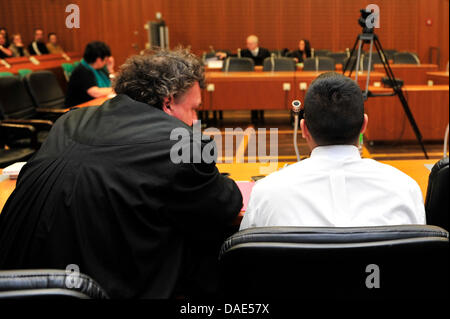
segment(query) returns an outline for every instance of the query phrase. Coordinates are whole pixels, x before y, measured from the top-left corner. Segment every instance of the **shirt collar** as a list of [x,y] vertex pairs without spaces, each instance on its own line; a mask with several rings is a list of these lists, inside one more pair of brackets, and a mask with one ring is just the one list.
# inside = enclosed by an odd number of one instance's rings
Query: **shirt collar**
[[313,149],[310,157],[325,157],[339,159],[345,158],[360,159],[360,155],[359,151],[357,147],[353,145],[331,145],[327,146],[318,146]]
[[257,48],[251,51],[251,52],[253,56],[257,56],[259,52],[259,47],[257,47]]

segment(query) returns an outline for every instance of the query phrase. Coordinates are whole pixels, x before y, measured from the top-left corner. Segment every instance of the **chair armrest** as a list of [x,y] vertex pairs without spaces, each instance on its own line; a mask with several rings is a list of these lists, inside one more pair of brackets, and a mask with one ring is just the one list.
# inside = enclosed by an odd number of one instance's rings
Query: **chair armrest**
[[29,119],[6,119],[2,121],[2,123],[19,124],[30,125],[34,127],[37,131],[48,130],[50,130],[53,124],[53,122],[49,120]]
[[42,113],[65,113],[71,109],[69,108],[63,108],[65,109],[59,108],[36,108],[36,111]]
[[[13,134],[16,133],[25,133],[26,136],[30,138],[31,142],[31,146],[34,150],[39,148],[38,144],[37,131],[33,126],[29,125],[6,123],[1,122],[3,123],[0,123],[0,131],[4,131],[4,132]],[[8,144],[8,141],[2,141],[3,143]],[[0,135],[4,136],[4,133]]]

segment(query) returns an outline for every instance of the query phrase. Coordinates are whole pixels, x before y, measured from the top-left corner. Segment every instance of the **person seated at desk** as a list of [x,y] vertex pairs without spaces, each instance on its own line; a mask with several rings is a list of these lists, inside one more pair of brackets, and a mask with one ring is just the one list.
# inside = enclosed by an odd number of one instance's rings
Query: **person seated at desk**
[[49,54],[49,52],[44,42],[44,34],[42,29],[38,28],[37,27],[34,31],[34,38],[33,42],[29,44],[28,49],[29,53],[32,55],[38,55]]
[[0,58],[2,59],[12,57],[13,55],[12,51],[6,46],[6,40],[4,35],[0,33]]
[[9,48],[11,50],[14,57],[22,57],[26,56],[26,57],[30,56],[29,52],[28,51],[25,47],[22,41],[21,35],[17,33],[18,34],[13,34],[12,38],[12,42]]
[[201,155],[215,147],[214,141],[195,134],[191,125],[197,120],[196,111],[201,103],[201,90],[205,82],[202,62],[186,50],[168,51],[163,50],[147,55],[130,57],[122,67],[115,83],[117,96],[101,105],[75,109],[65,114],[56,121],[46,141],[36,155],[24,166],[18,178],[16,187],[0,215],[0,269],[18,269],[49,268],[66,269],[67,265],[77,264],[81,272],[93,277],[105,290],[111,298],[164,298],[205,294],[217,289],[215,271],[220,247],[227,236],[226,229],[237,217],[242,206],[242,195],[234,181],[220,174],[214,162]]
[[9,42],[9,37],[7,29],[4,27],[0,27],[0,34],[2,34],[5,38],[5,45],[3,46],[8,47],[9,47],[10,43]]
[[65,53],[63,49],[59,43],[58,44],[58,39],[56,33],[52,33],[54,32],[48,34],[48,41],[46,45],[47,48],[50,54],[63,54]]
[[361,159],[358,147],[358,136],[366,130],[368,118],[364,111],[364,102],[361,90],[358,84],[346,76],[333,72],[327,72],[314,79],[306,94],[304,106],[304,117],[300,124],[303,136],[312,152],[310,158],[297,162],[258,181],[254,187],[240,229],[252,227],[279,226],[338,227],[353,227],[410,224],[425,224],[425,213],[421,190],[415,180],[393,167],[368,159]]
[[[270,51],[265,48],[259,47],[258,43],[259,43],[258,37],[255,35],[251,35],[247,37],[246,42],[247,49],[241,50],[240,53],[240,57],[244,57],[251,58],[256,66],[262,66],[265,58],[270,57]],[[217,57],[222,60],[228,58],[228,53],[219,51],[216,54]],[[229,55],[235,57],[239,55],[235,54],[232,54],[234,55]]]
[[65,105],[69,107],[84,103],[95,98],[106,96],[113,93],[110,78],[114,73],[114,59],[112,58],[109,46],[102,42],[98,41],[94,41],[87,44],[81,63],[74,69],[70,77],[66,94]]
[[288,53],[287,56],[290,57],[294,58],[296,61],[296,63],[303,63],[306,58],[310,58],[311,56],[311,51],[310,44],[308,40],[303,39],[299,41],[298,45],[298,49]]

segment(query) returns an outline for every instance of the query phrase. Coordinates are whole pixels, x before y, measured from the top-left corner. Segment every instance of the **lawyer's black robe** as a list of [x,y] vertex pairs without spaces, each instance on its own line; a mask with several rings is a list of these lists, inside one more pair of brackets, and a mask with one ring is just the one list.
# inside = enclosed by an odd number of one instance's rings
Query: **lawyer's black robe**
[[[164,298],[173,296],[180,283],[189,282],[190,270],[193,262],[198,261],[198,252],[207,251],[209,243],[217,249],[225,235],[223,229],[235,219],[242,205],[241,193],[233,181],[219,174],[215,164],[174,164],[169,157],[170,150],[177,141],[170,140],[171,130],[181,126],[192,134],[192,129],[177,119],[155,108],[135,101],[124,95],[119,95],[99,107],[88,107],[71,111],[60,118],[54,125],[47,140],[34,158],[28,162],[21,172],[15,189],[0,215],[0,269],[52,268],[65,269],[68,264],[77,264],[81,272],[91,276],[113,297],[126,298]],[[187,147],[195,143],[195,139],[188,139]]]

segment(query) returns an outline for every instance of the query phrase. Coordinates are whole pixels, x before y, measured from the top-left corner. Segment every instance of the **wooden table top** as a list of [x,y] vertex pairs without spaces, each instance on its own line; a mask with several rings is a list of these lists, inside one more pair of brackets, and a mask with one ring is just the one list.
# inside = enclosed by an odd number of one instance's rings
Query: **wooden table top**
[[41,64],[36,65],[31,62],[28,57],[22,57],[8,58],[4,60],[11,65],[11,68],[8,68],[1,64],[0,65],[0,72],[10,72],[17,75],[19,69],[30,69],[34,71],[45,70],[61,67],[61,63],[72,63],[78,60],[82,57],[79,53],[75,52],[70,52],[66,53],[72,60],[68,61],[60,54],[51,54],[39,56],[34,56]]
[[[388,164],[398,169],[408,175],[416,181],[422,190],[423,198],[425,198],[428,183],[428,179],[430,171],[424,164],[433,165],[437,160],[393,160],[391,161],[382,161],[382,163]],[[230,174],[230,178],[236,181],[250,181],[252,176],[256,176],[261,175],[260,170],[261,167],[265,167],[269,171],[275,171],[287,164],[283,162],[280,162],[272,168],[269,164],[253,163],[216,164],[220,172],[226,172]],[[0,210],[2,209],[7,199],[15,188],[16,182],[15,180],[3,179],[0,183]]]

